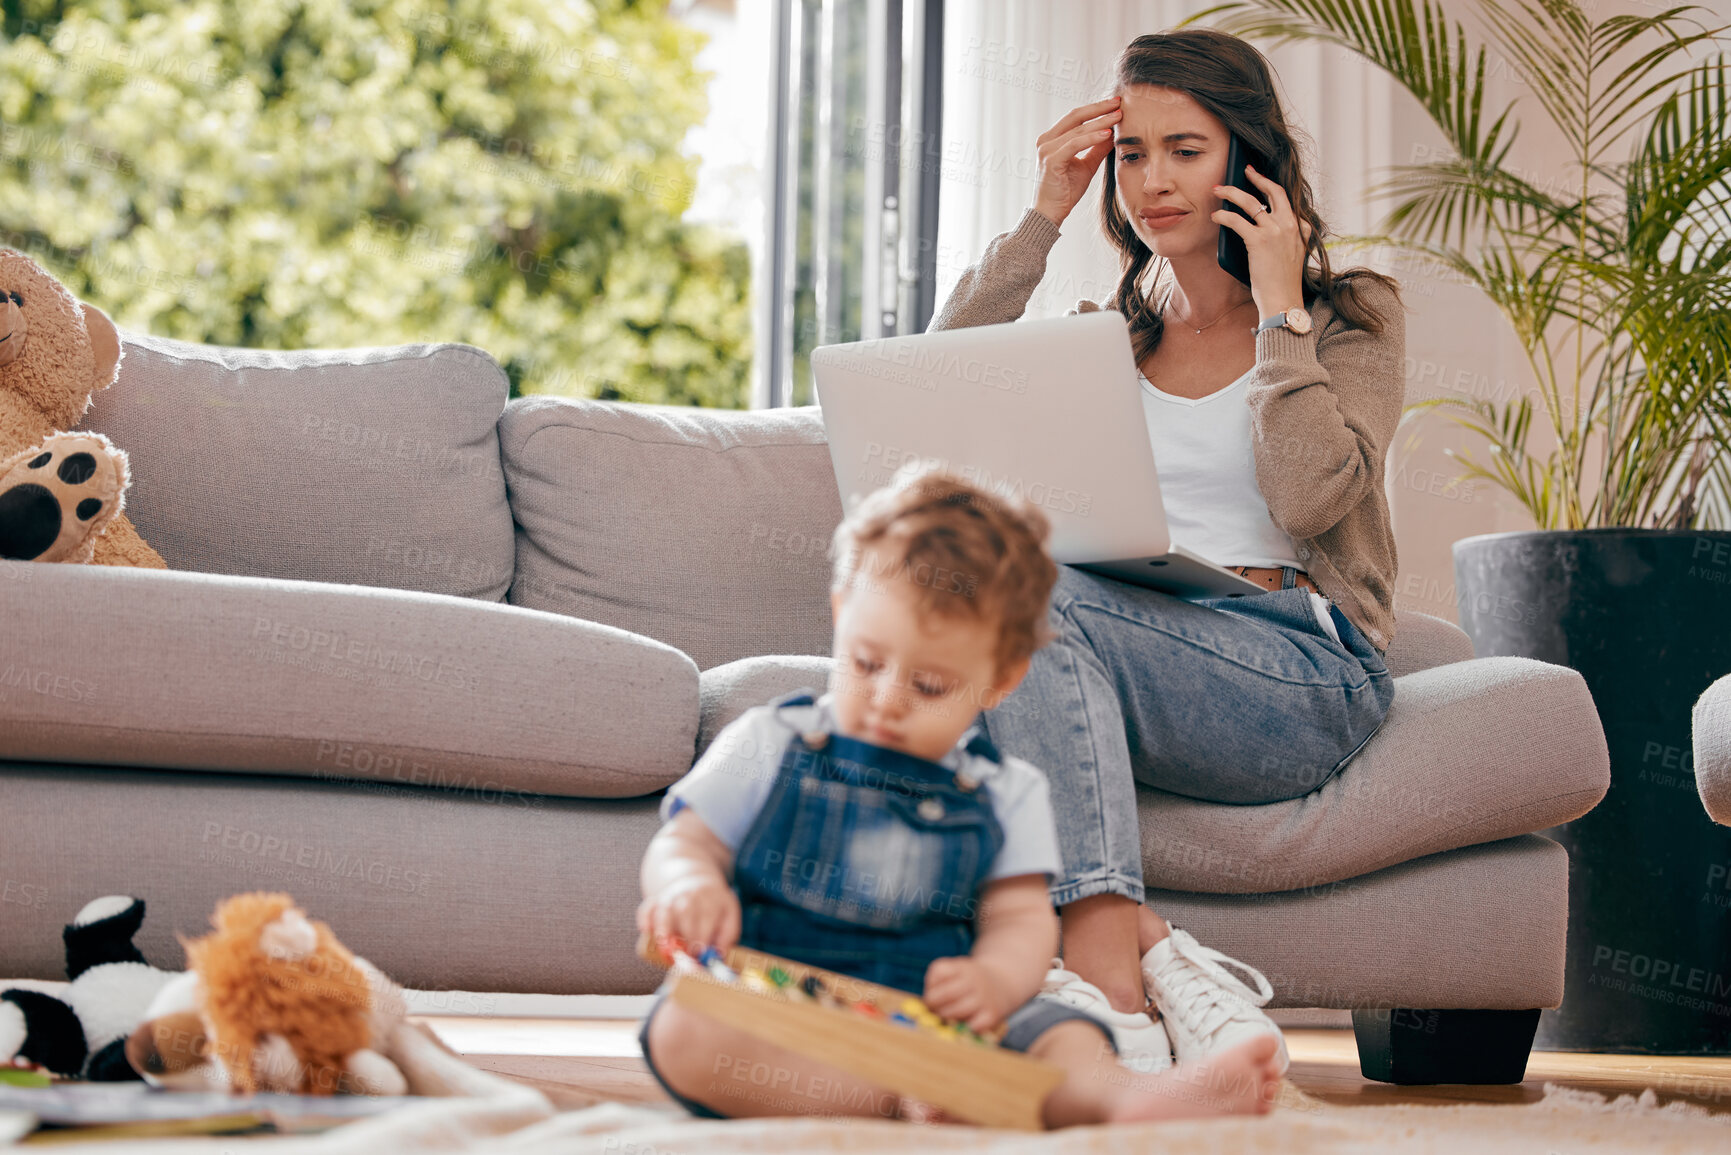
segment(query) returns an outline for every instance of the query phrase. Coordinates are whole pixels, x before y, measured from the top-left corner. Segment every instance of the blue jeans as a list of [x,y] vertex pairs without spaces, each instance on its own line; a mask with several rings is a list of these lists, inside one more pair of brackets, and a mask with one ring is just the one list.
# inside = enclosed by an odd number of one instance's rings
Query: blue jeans
[[1048,775],[1065,872],[1051,884],[1052,901],[1060,906],[1101,893],[1144,898],[1136,784],[1222,804],[1265,804],[1297,797],[1317,789],[1346,764],[1380,726],[1395,693],[1384,658],[1336,608],[1329,610],[1341,640],[1336,643],[1315,619],[1306,588],[1191,602],[1061,564],[1048,616],[1057,638],[1035,654],[1024,682],[1001,705],[981,715],[989,736],[1003,753],[1026,759]]

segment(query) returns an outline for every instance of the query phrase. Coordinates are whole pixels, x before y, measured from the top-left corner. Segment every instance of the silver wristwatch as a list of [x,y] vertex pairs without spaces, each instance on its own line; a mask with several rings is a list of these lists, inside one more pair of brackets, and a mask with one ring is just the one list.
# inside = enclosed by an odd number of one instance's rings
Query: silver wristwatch
[[1262,331],[1279,327],[1285,327],[1294,334],[1305,335],[1311,331],[1312,323],[1309,315],[1302,307],[1293,307],[1281,313],[1277,313],[1261,321],[1253,332],[1259,335]]

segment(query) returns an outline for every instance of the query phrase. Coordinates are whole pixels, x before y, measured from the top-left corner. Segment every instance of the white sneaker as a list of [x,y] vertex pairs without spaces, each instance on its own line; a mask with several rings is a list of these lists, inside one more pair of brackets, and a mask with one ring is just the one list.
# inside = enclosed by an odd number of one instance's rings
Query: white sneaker
[[1164,1022],[1153,1020],[1146,1012],[1128,1013],[1115,1010],[1102,991],[1073,972],[1063,969],[1061,959],[1053,959],[1053,965],[1045,980],[1041,994],[1087,1013],[1104,1023],[1111,1029],[1121,1065],[1140,1074],[1152,1075],[1169,1068],[1173,1062],[1172,1050]]
[[[1290,1060],[1279,1028],[1260,1008],[1272,998],[1273,990],[1265,976],[1259,971],[1216,950],[1200,945],[1191,934],[1175,928],[1142,958],[1142,968],[1146,987],[1165,1020],[1177,1059],[1183,1063],[1205,1058],[1262,1034],[1271,1034],[1277,1039],[1280,1070],[1284,1075]],[[1241,971],[1257,985],[1255,990],[1224,968],[1229,965]]]

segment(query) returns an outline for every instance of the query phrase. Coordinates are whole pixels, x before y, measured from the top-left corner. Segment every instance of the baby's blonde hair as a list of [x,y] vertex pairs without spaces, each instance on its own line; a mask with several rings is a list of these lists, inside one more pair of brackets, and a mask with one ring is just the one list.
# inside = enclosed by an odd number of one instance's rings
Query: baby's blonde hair
[[[831,547],[835,562],[831,591],[846,592],[861,581],[890,575],[909,581],[915,589],[918,614],[996,622],[999,628],[994,660],[999,674],[1052,640],[1046,617],[1058,569],[1044,548],[1051,526],[1043,513],[1023,501],[997,496],[934,468],[898,475],[890,484],[867,495],[836,529]],[[867,554],[876,552],[878,573],[862,574],[859,570]]]

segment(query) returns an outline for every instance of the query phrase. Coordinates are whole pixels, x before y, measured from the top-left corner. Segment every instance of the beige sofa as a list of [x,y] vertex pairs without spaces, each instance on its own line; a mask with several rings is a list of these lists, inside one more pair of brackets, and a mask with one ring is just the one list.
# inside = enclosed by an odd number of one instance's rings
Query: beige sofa
[[[218,898],[243,888],[286,888],[402,983],[433,990],[643,993],[658,976],[632,956],[637,858],[656,824],[657,797],[728,720],[753,703],[827,677],[829,534],[841,513],[817,409],[728,412],[507,396],[506,375],[480,350],[454,345],[285,354],[206,347],[128,334],[120,378],[87,419],[132,454],[131,517],[173,568],[165,573],[0,563],[0,810],[7,818],[0,860],[0,976],[60,977],[60,927],[91,896],[125,891],[150,902],[139,946],[159,965],[181,965],[176,935],[199,933]],[[1151,903],[1204,940],[1267,971],[1279,1006],[1352,1008],[1372,1050],[1393,1039],[1394,1059],[1366,1070],[1399,1079],[1401,1045],[1432,1052],[1484,1034],[1483,1024],[1440,1011],[1528,1012],[1561,1001],[1569,863],[1540,831],[1589,811],[1609,785],[1605,742],[1583,681],[1571,670],[1516,658],[1473,659],[1464,634],[1440,620],[1403,612],[1389,658],[1399,690],[1387,723],[1348,769],[1314,795],[1267,807],[1218,807],[1144,789],[1140,801]]]

